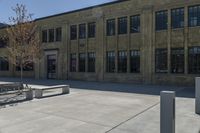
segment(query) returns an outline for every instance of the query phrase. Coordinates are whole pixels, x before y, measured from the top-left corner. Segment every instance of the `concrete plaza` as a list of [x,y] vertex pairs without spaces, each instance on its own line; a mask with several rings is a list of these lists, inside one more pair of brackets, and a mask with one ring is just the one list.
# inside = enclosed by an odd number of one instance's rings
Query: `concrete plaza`
[[[160,98],[159,94],[161,90],[177,90],[176,107],[176,129],[177,133],[197,133],[200,129],[200,116],[195,114],[195,108],[194,89],[185,87],[163,86],[140,85],[126,84],[106,83],[71,81],[41,80],[26,79],[25,82],[32,85],[32,87],[37,86],[47,86],[61,84],[69,84],[71,87],[71,93],[68,95],[62,95],[40,99],[35,99],[32,101],[26,101],[26,102],[8,105],[0,109],[0,133],[160,133]],[[17,79],[12,79],[0,78],[0,82],[14,82],[19,80]]]

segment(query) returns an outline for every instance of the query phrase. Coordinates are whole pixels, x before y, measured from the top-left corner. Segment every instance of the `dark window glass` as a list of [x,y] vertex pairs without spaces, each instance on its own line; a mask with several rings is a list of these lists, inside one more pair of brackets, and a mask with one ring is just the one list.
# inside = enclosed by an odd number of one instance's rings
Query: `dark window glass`
[[2,48],[6,47],[7,43],[8,43],[8,39],[0,38],[0,48]]
[[85,68],[86,58],[85,60],[86,56],[85,58],[85,53],[81,53],[80,55],[79,53],[79,72],[85,72]]
[[189,21],[188,19],[189,23],[188,21],[190,27],[199,26],[200,26],[200,5],[196,6],[189,7],[188,15],[189,17]]
[[127,17],[121,17],[123,18],[118,18],[118,34],[126,34],[127,32]]
[[168,71],[168,67],[166,66],[168,66],[167,62],[168,64],[167,59],[167,49],[156,49],[155,58],[156,73],[167,73]]
[[140,51],[138,50],[132,50],[134,51],[130,51],[130,72],[133,73],[140,73]]
[[9,71],[9,65],[8,58],[4,58],[0,57],[0,71]]
[[171,72],[174,73],[184,73],[184,49],[182,48],[180,49],[171,49]]
[[[34,69],[34,63],[33,62],[29,62],[24,66],[23,67],[23,71],[33,71]],[[21,71],[21,68],[19,64],[17,65],[16,66],[16,71]]]
[[107,72],[114,73],[115,71],[115,52],[111,51],[113,52],[107,52],[107,62],[106,67],[107,65],[106,69],[107,67]]
[[127,52],[125,51],[119,51],[118,54],[118,72],[121,73],[126,73],[127,71]]
[[70,71],[72,72],[76,72],[76,54],[71,54],[70,57]]
[[189,68],[189,73],[192,74],[200,74],[200,47],[191,47],[193,48],[189,48],[189,57],[188,62],[189,60],[188,64]]
[[62,28],[60,27],[56,29],[56,41],[61,41],[62,39]]
[[109,19],[111,20],[107,20],[107,36],[111,36],[115,35],[115,19]]
[[49,42],[54,42],[54,29],[49,29]]
[[43,30],[42,33],[42,42],[45,43],[47,42],[47,30]]
[[173,29],[178,28],[183,28],[184,26],[184,8],[179,8],[177,9],[172,9],[171,12],[171,26]]
[[94,52],[90,53],[88,53],[88,72],[95,72],[95,59],[96,57]]
[[131,16],[130,19],[130,33],[136,33],[140,32],[140,15],[134,15],[136,16]]
[[93,23],[89,23],[88,26],[88,37],[90,38],[94,38],[96,33],[96,23],[94,21]]
[[80,24],[79,27],[79,39],[83,39],[86,38],[86,24]]
[[168,26],[168,12],[166,11],[158,11],[160,12],[156,12],[156,31],[162,30],[166,30]]
[[72,25],[70,28],[70,39],[72,40],[76,40],[77,38],[77,26],[76,25]]

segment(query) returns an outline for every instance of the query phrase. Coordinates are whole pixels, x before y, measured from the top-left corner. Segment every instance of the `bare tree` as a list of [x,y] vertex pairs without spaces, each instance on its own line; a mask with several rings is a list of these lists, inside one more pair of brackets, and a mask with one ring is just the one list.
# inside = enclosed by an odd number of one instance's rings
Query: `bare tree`
[[32,20],[32,14],[29,14],[27,10],[25,5],[21,5],[17,4],[16,7],[12,8],[12,9],[15,13],[16,16],[12,17],[9,18],[10,22],[10,24],[8,28],[7,29],[7,35],[9,39],[9,43],[7,47],[6,47],[8,54],[9,60],[15,67],[18,66],[19,66],[20,70],[21,80],[22,83],[23,77],[23,68],[27,66],[27,64],[33,63],[34,64],[38,62],[39,62],[41,55],[41,47],[39,41],[39,34],[37,31],[37,27],[35,21]]

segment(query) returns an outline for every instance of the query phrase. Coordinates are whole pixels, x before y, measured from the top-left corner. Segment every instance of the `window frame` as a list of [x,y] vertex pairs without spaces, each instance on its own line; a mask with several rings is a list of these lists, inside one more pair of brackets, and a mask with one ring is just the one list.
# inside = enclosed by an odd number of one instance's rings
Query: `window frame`
[[116,71],[116,66],[115,62],[116,56],[115,51],[107,51],[106,54],[106,72],[109,73],[115,73]]
[[[166,48],[156,48],[155,51],[155,73],[168,73],[169,72],[168,67],[168,49]],[[160,58],[164,56],[164,55],[161,55],[160,54],[161,53],[163,54],[163,52],[164,50],[166,55],[165,56],[166,56],[165,59],[158,59],[160,60],[158,61],[162,60],[160,61],[167,61],[163,63],[163,62],[161,64],[167,65],[163,67],[167,67],[164,69],[166,70],[159,68],[156,67],[161,67],[160,63],[158,66],[157,62],[158,62],[157,58],[158,60],[157,56],[158,55],[158,57]],[[158,54],[157,54],[157,51],[161,52],[159,54]]]
[[128,55],[127,51],[123,50],[122,51],[118,51],[118,73],[127,73],[128,63]]
[[[116,20],[113,18],[113,19],[109,19],[106,21],[106,34],[107,36],[115,36],[116,33]],[[112,30],[113,30],[113,31]],[[112,31],[112,32],[111,31]]]
[[79,25],[79,39],[86,39],[86,24],[84,23],[80,24]]
[[88,23],[88,38],[95,38],[96,34],[96,22],[92,22]]
[[[84,53],[79,53],[79,72],[86,72],[86,54]],[[83,56],[82,57],[82,55],[83,55]]]
[[[48,30],[49,34],[48,32],[49,39],[48,37],[48,42],[53,43],[51,42],[55,42],[55,29],[51,28],[53,29],[50,29]],[[51,35],[51,33],[52,33],[52,34]]]
[[[171,73],[176,74],[184,74],[185,70],[185,59],[184,48],[171,48],[171,54],[170,52],[171,56],[170,54],[171,57],[171,61],[170,59],[171,65]],[[182,72],[176,71],[176,72],[172,69],[180,69],[177,67],[182,67]],[[182,58],[182,62],[180,59]],[[179,54],[177,54],[178,51]],[[175,63],[177,64],[172,64]],[[181,55],[182,57],[180,57]],[[176,53],[173,53],[174,52]]]
[[122,17],[118,18],[118,35],[127,34],[128,28],[128,17],[126,16],[124,17]]
[[[184,28],[185,24],[185,11],[184,13],[185,9],[184,11],[185,8],[183,7],[179,7],[181,8],[177,8],[171,9],[171,29],[175,29]],[[173,16],[173,10],[175,14]],[[176,12],[180,11],[179,12],[179,13]]]
[[56,28],[55,32],[56,30],[56,42],[61,42],[62,40],[62,27],[57,27],[59,28]]
[[[71,53],[70,56],[70,72],[76,72],[77,70],[76,71],[77,65],[77,58],[76,53]],[[74,63],[74,64],[73,65],[73,63]]]
[[96,71],[96,67],[95,69],[96,65],[95,62],[96,64],[96,53],[94,52],[89,52],[88,55],[88,72],[95,72]]
[[140,14],[136,14],[138,15],[134,15],[130,16],[130,33],[140,33],[141,31],[141,19]]
[[[141,68],[140,67],[141,67],[140,62],[141,64],[141,54],[140,50],[130,50],[130,65],[129,63],[130,67],[130,73],[140,73],[141,72]],[[139,67],[139,70],[138,68]]]
[[[200,5],[192,5],[194,6],[189,6],[188,9],[188,27],[195,27],[200,26]],[[193,14],[189,14],[191,13],[190,9],[197,7],[197,11],[195,12],[194,13],[194,9],[193,9],[193,13],[192,11]],[[194,17],[196,14],[196,23],[195,25],[193,21],[195,21]]]
[[167,30],[168,28],[168,10],[163,10],[159,11],[156,11],[155,14],[155,30],[158,31]]

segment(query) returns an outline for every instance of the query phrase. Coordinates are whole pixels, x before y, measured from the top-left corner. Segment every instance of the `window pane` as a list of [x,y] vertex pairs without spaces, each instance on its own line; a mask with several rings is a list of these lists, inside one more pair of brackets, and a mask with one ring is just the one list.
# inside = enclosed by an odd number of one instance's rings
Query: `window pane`
[[135,15],[137,16],[131,16],[130,19],[130,33],[136,33],[140,32],[140,15]]
[[86,24],[80,24],[79,27],[79,39],[83,39],[86,38]]
[[127,17],[121,17],[123,18],[119,18],[118,21],[118,34],[126,34],[127,32]]
[[115,71],[115,52],[113,51],[109,52],[107,52],[107,65],[106,63],[107,68],[106,66],[107,70],[105,71],[112,73],[116,72]]
[[42,42],[45,43],[47,42],[47,30],[43,30],[42,33]]
[[93,23],[89,23],[88,26],[88,37],[91,38],[95,37],[96,29],[96,23],[94,21]]
[[8,58],[4,57],[6,58],[0,57],[0,71],[9,71],[9,65]]
[[70,57],[70,71],[72,72],[76,72],[76,54],[71,54]]
[[79,72],[85,72],[85,53],[81,53],[80,55],[79,53]]
[[167,49],[156,49],[155,57],[156,55],[155,59],[156,73],[167,73],[168,72],[167,61]]
[[188,21],[190,27],[199,26],[200,26],[200,5],[196,6],[189,7],[188,12],[188,18],[189,16]]
[[140,51],[138,50],[132,50],[134,51],[130,51],[130,72],[133,73],[139,73],[140,71]]
[[171,72],[174,73],[184,73],[184,49],[182,48],[180,49],[172,49],[171,52]]
[[91,52],[93,53],[88,53],[88,72],[95,72],[95,57],[96,59],[95,53]]
[[173,29],[178,28],[183,28],[184,26],[184,8],[179,8],[177,9],[172,9],[171,12],[171,26]]
[[49,42],[54,42],[54,29],[49,29]]
[[118,72],[121,73],[126,73],[127,71],[127,52],[125,51],[119,51],[118,54]]
[[111,36],[115,35],[115,19],[109,19],[111,20],[107,20],[107,36]]
[[60,27],[61,28],[57,28],[56,31],[56,41],[61,41],[62,39],[62,28]]
[[71,40],[76,40],[77,38],[77,26],[76,25],[72,25],[70,28],[70,36]]
[[160,12],[156,12],[156,28],[157,32],[159,30],[166,30],[167,28],[168,19],[168,15],[167,11],[158,11]]
[[189,60],[188,64],[189,68],[189,73],[192,74],[199,74],[200,72],[200,47],[193,47],[189,48],[189,57],[188,62]]

